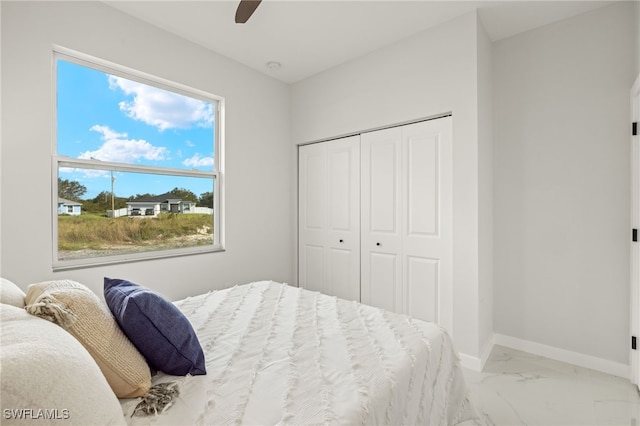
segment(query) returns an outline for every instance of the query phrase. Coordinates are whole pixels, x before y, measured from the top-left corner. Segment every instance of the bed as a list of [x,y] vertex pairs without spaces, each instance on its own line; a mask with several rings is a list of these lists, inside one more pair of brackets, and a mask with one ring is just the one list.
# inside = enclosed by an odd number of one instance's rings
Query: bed
[[158,372],[152,379],[152,384],[171,383],[180,392],[161,414],[146,416],[133,415],[139,398],[122,398],[118,400],[124,422],[130,425],[327,424],[401,424],[450,425],[478,420],[449,335],[440,326],[376,308],[269,281],[262,281],[198,295],[173,303],[191,324],[204,353],[206,374],[178,376]]

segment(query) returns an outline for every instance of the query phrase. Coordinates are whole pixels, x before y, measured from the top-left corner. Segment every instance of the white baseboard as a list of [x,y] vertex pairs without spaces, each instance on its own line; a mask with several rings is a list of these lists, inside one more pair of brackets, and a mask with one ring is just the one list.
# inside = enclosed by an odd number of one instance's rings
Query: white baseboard
[[563,349],[500,334],[495,334],[486,343],[481,353],[481,357],[472,356],[467,354],[461,353],[459,355],[461,366],[474,371],[482,371],[494,345],[498,345],[514,349],[563,362],[613,375],[627,379],[630,377],[630,366],[612,361]]
[[468,369],[479,372],[483,370],[486,363],[490,355],[492,350],[495,343],[495,335],[493,335],[485,344],[481,351],[480,357],[477,357],[462,353],[459,354],[460,362],[461,366]]
[[629,380],[630,374],[630,366],[625,364],[559,348],[500,334],[495,334],[492,340],[495,345],[503,346],[560,361],[624,378]]
[[482,371],[482,363],[480,358],[471,356],[463,353],[458,354],[460,361],[460,365],[464,368],[478,372]]

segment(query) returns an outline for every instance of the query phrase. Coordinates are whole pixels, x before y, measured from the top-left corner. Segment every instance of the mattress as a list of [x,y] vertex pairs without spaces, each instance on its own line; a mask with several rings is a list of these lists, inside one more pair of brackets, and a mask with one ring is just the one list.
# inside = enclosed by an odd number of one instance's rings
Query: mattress
[[263,281],[211,292],[175,302],[192,323],[205,353],[207,372],[206,376],[178,377],[158,374],[153,382],[178,381],[181,394],[163,414],[150,417],[131,416],[135,400],[121,400],[127,421],[131,425],[152,424],[156,425],[305,424],[398,424],[452,425],[473,418],[475,413],[451,339],[440,326],[361,304],[269,281]]

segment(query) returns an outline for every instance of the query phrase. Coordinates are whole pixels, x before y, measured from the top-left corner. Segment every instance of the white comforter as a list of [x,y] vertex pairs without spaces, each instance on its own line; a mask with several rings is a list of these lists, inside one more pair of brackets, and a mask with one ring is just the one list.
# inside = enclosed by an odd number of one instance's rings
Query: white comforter
[[[226,425],[231,424],[267,425],[272,424],[399,424],[452,425],[472,417],[473,410],[455,352],[448,336],[439,326],[367,306],[273,282],[258,282],[192,297],[176,303],[191,321],[205,352],[207,376],[179,378],[160,374],[154,382],[179,380],[181,395],[163,415],[152,417],[126,417],[130,424]],[[123,409],[129,414],[135,401],[123,401]]]

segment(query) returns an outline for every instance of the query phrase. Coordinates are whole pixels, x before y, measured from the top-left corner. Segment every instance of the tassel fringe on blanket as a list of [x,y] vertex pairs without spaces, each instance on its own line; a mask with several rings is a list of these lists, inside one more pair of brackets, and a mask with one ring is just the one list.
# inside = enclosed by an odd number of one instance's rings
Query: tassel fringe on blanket
[[152,386],[148,392],[137,405],[132,415],[139,416],[146,416],[162,414],[172,403],[179,394],[179,390],[176,382],[168,382],[166,383],[162,383]]
[[[137,404],[132,416],[144,416],[157,415],[163,413],[172,403],[179,394],[178,384],[175,382],[167,382],[152,386],[147,394],[142,397],[140,402]],[[41,297],[39,302],[25,306],[25,310],[30,314],[54,323],[66,330],[73,325],[77,319],[76,315],[62,303],[50,296]]]
[[54,323],[66,330],[74,324],[77,319],[76,315],[72,311],[68,310],[64,304],[59,302],[54,298],[50,296],[41,297],[39,302],[25,306],[25,310],[30,314],[44,319]]

